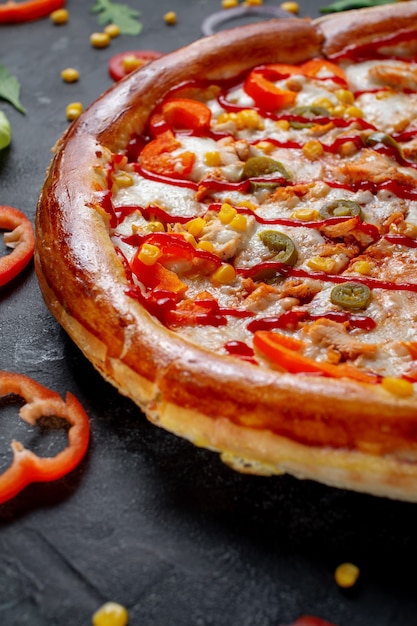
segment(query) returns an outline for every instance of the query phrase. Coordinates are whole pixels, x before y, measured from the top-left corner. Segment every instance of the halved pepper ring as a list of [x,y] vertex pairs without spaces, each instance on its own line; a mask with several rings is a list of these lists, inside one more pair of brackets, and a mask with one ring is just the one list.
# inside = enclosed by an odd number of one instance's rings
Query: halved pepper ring
[[33,255],[35,243],[35,238],[33,228],[31,222],[22,212],[15,208],[8,206],[0,205],[0,230],[11,231],[4,233],[4,241],[7,247],[12,248],[12,252],[4,256],[0,257],[0,286],[4,285],[20,273],[29,262]]
[[36,20],[48,16],[55,10],[62,8],[65,4],[65,0],[28,0],[18,3],[13,0],[7,0],[6,2],[0,5],[0,23],[15,23]]
[[12,463],[0,477],[0,504],[16,496],[24,487],[34,482],[46,482],[56,480],[71,472],[80,463],[88,448],[90,432],[89,420],[87,415],[79,402],[71,393],[67,393],[65,401],[61,398],[59,394],[45,387],[28,377],[20,374],[0,370],[0,398],[9,395],[21,397],[26,403],[20,408],[19,415],[27,424],[35,425],[39,418],[48,416],[59,417],[67,421],[70,426],[68,433],[68,446],[54,457],[39,457],[16,440],[12,440],[13,459]]

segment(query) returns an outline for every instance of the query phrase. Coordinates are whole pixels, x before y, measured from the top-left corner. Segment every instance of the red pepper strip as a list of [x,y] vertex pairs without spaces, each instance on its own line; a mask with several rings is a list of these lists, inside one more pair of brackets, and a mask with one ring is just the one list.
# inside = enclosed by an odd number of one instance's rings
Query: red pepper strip
[[145,145],[140,155],[140,163],[143,168],[157,174],[169,177],[176,177],[180,178],[184,177],[191,172],[195,159],[195,154],[189,151],[185,151],[174,156],[170,154],[182,145],[170,130],[167,130],[160,134],[152,141]]
[[20,211],[12,207],[0,205],[0,229],[12,231],[4,234],[4,239],[5,243],[8,247],[13,248],[12,252],[0,258],[0,286],[4,285],[20,273],[29,262],[33,255],[35,240],[32,224],[26,216]]
[[46,388],[30,378],[19,374],[0,370],[0,397],[12,394],[19,396],[25,400],[26,404],[21,407],[19,414],[22,419],[33,426],[41,416],[53,416],[60,417],[68,421],[70,425],[68,433],[68,447],[53,457],[41,458],[29,450],[25,449],[21,443],[14,440],[11,444],[13,452],[13,461],[11,465],[0,477],[0,504],[12,498],[30,483],[52,481],[60,478],[73,470],[80,462],[84,456],[88,447],[90,430],[88,418],[83,408],[73,395],[67,392],[65,403],[58,394]]
[[182,282],[176,273],[165,267],[158,261],[152,265],[145,265],[136,255],[131,263],[131,270],[147,288],[158,292],[162,291],[169,292],[175,295],[177,298],[182,297],[188,288],[186,284]]
[[295,92],[277,87],[274,83],[266,78],[260,73],[253,71],[248,76],[245,82],[244,89],[249,96],[253,98],[256,106],[266,110],[279,110],[287,106],[294,104],[297,95]]
[[377,378],[371,374],[369,374],[345,363],[333,364],[326,362],[318,362],[311,358],[304,356],[300,351],[304,345],[302,341],[275,332],[265,331],[256,331],[253,342],[256,349],[284,370],[291,373],[314,373],[336,378],[346,377],[361,382],[372,384],[377,383]]
[[56,10],[62,8],[65,4],[65,0],[29,0],[25,2],[21,2],[17,3],[13,0],[9,0],[5,3],[0,5],[0,23],[15,23],[35,20],[46,17]]
[[301,66],[302,72],[305,76],[314,78],[318,76],[324,69],[324,73],[321,77],[329,76],[329,78],[338,79],[338,82],[342,83],[347,86],[347,79],[344,70],[335,64],[329,61],[322,59],[313,59],[308,61]]
[[156,112],[151,116],[150,125],[151,132],[155,135],[160,133],[168,129],[175,131],[182,130],[203,131],[209,129],[212,115],[210,108],[201,102],[187,98],[169,98],[163,102]]

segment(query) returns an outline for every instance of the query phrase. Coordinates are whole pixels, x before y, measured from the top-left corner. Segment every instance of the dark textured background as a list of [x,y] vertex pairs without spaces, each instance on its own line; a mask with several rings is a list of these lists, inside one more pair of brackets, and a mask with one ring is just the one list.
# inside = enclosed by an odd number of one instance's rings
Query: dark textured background
[[[41,297],[31,265],[16,281],[0,290],[0,368],[27,374],[60,393],[71,391],[82,403],[91,418],[92,442],[86,459],[73,474],[53,484],[31,486],[12,501],[0,507],[0,626],[74,626],[90,624],[93,612],[105,601],[113,600],[128,606],[131,626],[280,626],[307,612],[344,626],[413,626],[417,624],[417,592],[415,583],[417,506],[342,491],[288,477],[262,478],[238,475],[222,465],[215,454],[202,450],[150,425],[136,407],[103,381],[50,315]],[[142,11],[143,32],[139,37],[120,36],[107,49],[95,50],[89,45],[89,33],[99,29],[96,17],[89,12],[94,0],[68,0],[70,23],[55,28],[48,20],[0,28],[0,60],[22,83],[21,98],[28,112],[23,116],[2,100],[0,104],[13,125],[13,145],[0,153],[0,203],[16,206],[34,219],[37,198],[54,143],[67,126],[65,107],[69,101],[81,100],[86,106],[112,84],[107,74],[107,60],[117,52],[140,48],[167,52],[201,37],[200,22],[221,6],[217,0],[143,0],[129,3]],[[18,420],[15,407],[1,407],[0,449],[2,470],[10,461],[9,439],[15,437],[43,454],[56,452],[64,443],[61,436],[43,435]],[[361,567],[360,583],[348,594],[339,589],[333,579],[334,567],[348,559]],[[63,84],[59,71],[70,65],[82,72],[78,84]],[[317,16],[319,1],[301,2],[301,16]],[[177,11],[178,25],[166,27],[162,16],[168,9]]]

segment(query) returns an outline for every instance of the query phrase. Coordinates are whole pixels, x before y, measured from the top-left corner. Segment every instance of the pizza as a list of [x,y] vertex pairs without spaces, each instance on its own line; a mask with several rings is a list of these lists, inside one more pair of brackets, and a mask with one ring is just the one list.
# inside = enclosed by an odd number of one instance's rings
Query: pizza
[[102,376],[139,406],[151,422],[197,445],[218,452],[223,461],[237,471],[265,475],[285,474],[394,499],[417,501],[417,1],[332,15],[316,20],[292,18],[266,21],[220,32],[156,59],[121,80],[95,101],[58,140],[38,203],[35,264],[42,293],[48,308]]

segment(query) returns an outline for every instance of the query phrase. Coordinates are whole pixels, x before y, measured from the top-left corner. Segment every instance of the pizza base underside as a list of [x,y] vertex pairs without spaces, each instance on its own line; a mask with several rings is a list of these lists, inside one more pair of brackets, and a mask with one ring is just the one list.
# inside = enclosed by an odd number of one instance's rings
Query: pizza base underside
[[[297,477],[317,480],[326,484],[409,501],[417,501],[416,439],[412,437],[417,406],[415,399],[392,397],[383,390],[346,380],[316,379],[266,370],[215,355],[186,342],[158,322],[126,296],[123,268],[117,261],[109,237],[106,217],[91,209],[102,184],[92,173],[91,164],[101,157],[101,146],[115,152],[123,148],[131,134],[140,132],[156,100],[172,85],[191,76],[229,77],[261,62],[271,61],[299,63],[320,53],[331,54],[351,42],[352,30],[371,40],[376,34],[390,32],[396,19],[398,28],[417,28],[417,6],[412,1],[407,8],[351,14],[317,21],[292,20],[245,27],[246,44],[240,29],[202,40],[140,70],[140,82],[133,76],[102,96],[59,141],[38,205],[36,268],[43,296],[52,313],[105,379],[134,401],[153,423],[198,445],[219,452],[223,461],[238,471],[264,475],[289,473]],[[358,414],[368,426],[351,447],[331,446],[333,424],[341,428],[353,421],[359,424]],[[397,423],[405,422],[410,445],[390,443],[389,430],[402,432]],[[281,429],[264,428],[264,415],[271,422],[274,414]],[[140,101],[141,113],[133,115],[132,106]],[[317,438],[327,431],[326,443],[317,443]],[[279,36],[281,44],[279,52],[273,44]],[[388,430],[386,441],[379,433]]]

